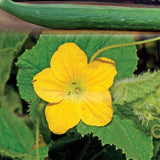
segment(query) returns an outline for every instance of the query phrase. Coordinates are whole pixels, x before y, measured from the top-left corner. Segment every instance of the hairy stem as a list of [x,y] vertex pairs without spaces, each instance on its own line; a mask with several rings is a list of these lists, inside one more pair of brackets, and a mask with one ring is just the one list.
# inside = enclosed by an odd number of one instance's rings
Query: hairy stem
[[37,160],[40,160],[39,153],[39,117],[37,117],[36,122],[36,152]]

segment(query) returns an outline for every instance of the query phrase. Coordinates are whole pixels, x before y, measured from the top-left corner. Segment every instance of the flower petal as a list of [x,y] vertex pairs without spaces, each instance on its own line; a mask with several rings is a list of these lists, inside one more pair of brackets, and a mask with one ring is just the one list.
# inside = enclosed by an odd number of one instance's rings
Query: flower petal
[[74,43],[66,43],[62,45],[58,48],[58,49],[54,54],[51,59],[51,63],[50,64],[53,72],[55,76],[59,79],[63,81],[68,80],[73,80],[77,79],[77,78],[81,73],[81,69],[82,71],[85,66],[86,68],[87,61],[87,57],[85,53]]
[[107,124],[111,121],[113,113],[112,105],[111,96],[109,91],[105,91],[107,92],[95,93],[89,93],[85,95],[83,102],[81,114],[81,118],[84,123],[88,125],[99,126],[103,126]]
[[92,62],[88,64],[88,67],[84,74],[85,78],[85,80],[88,86],[92,86],[92,88],[95,84],[101,86],[106,87],[104,88],[109,89],[111,86],[113,82],[114,78],[117,73],[115,66],[115,62],[110,59],[103,57],[101,57]]
[[32,83],[33,83],[34,89],[37,95],[44,100],[51,103],[57,103],[61,101],[64,97],[64,83],[63,83],[59,81],[53,76],[51,68],[46,68],[34,76]]
[[64,134],[66,131],[75,126],[79,123],[80,119],[79,113],[77,112],[78,108],[78,105],[74,104],[73,102],[68,100],[65,100],[57,104],[48,104],[45,110],[45,113],[46,117],[49,127],[49,128],[53,133],[58,134]]

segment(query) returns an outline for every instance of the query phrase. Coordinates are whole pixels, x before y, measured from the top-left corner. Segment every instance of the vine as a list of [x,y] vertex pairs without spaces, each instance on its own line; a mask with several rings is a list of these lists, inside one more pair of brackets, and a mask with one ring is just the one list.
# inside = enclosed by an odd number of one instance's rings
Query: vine
[[154,125],[153,125],[151,129],[151,134],[152,132],[153,137],[159,139],[160,137],[160,124],[156,124]]
[[143,44],[152,42],[160,40],[160,37],[155,37],[157,38],[154,38],[146,40],[136,42],[126,43],[113,45],[102,48],[93,54],[93,55],[90,60],[91,63],[98,55],[104,51],[115,48],[122,47],[130,46],[135,45]]

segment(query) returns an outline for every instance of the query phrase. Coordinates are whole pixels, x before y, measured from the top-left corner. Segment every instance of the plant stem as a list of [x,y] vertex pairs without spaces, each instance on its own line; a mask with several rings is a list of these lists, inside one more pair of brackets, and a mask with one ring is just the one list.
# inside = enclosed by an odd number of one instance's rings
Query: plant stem
[[80,154],[79,159],[80,160],[82,160],[84,156],[87,151],[87,148],[88,150],[90,143],[91,145],[91,141],[92,135],[90,135],[89,134],[88,139],[84,147],[83,148],[83,152]]
[[111,49],[121,47],[129,46],[133,45],[137,45],[147,43],[153,42],[159,40],[160,40],[160,37],[156,37],[156,38],[149,39],[141,41],[135,42],[126,43],[113,45],[102,48],[93,54],[90,60],[91,63],[101,52]]
[[37,160],[40,160],[39,153],[39,117],[37,117],[36,122],[36,152]]
[[107,150],[105,149],[107,148],[104,148],[101,150],[90,159],[90,160],[94,160],[100,155]]

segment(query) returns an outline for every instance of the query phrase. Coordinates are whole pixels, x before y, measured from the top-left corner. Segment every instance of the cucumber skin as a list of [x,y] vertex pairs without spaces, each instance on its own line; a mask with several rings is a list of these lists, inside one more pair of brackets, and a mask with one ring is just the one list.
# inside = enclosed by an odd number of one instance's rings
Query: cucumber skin
[[0,8],[5,11],[19,18],[31,23],[50,28],[55,29],[96,29],[129,30],[145,30],[160,31],[160,8],[141,8],[119,7],[100,6],[86,5],[62,4],[25,4],[13,2],[9,0],[0,0]]

